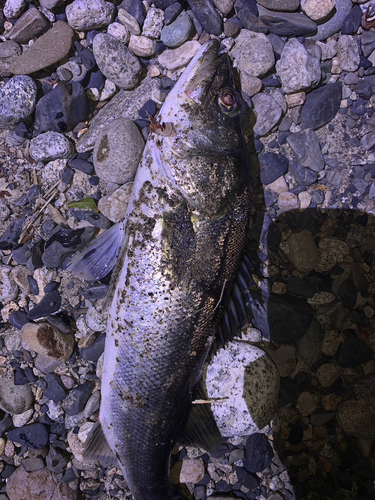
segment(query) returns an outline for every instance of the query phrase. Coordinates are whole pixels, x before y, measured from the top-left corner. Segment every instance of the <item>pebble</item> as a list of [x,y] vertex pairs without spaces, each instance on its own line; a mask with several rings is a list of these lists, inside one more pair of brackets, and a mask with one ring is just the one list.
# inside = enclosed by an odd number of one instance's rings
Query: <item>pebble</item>
[[13,27],[8,34],[9,39],[14,41],[20,44],[25,44],[29,42],[32,38],[36,38],[41,35],[49,29],[50,24],[47,18],[37,9],[32,8],[26,11],[17,21]]
[[48,433],[46,428],[43,424],[39,423],[32,424],[10,430],[7,435],[7,438],[17,443],[24,444],[31,448],[36,449],[40,449],[47,445],[48,441]]
[[176,49],[169,49],[164,51],[159,57],[159,63],[166,69],[172,71],[187,65],[194,56],[200,47],[199,41],[188,41]]
[[336,2],[335,0],[330,0],[323,2],[312,0],[301,0],[301,7],[307,16],[314,21],[317,21],[322,19],[329,15],[332,10],[334,9]]
[[131,14],[131,13],[126,10],[120,8],[118,11],[118,18],[119,20],[125,27],[130,33],[136,35],[136,36],[141,34],[141,29],[138,21]]
[[187,11],[182,11],[179,15],[174,21],[167,25],[162,29],[160,37],[162,42],[169,48],[174,48],[178,47],[188,40],[188,39],[193,27],[190,17],[186,12]]
[[70,391],[68,396],[65,399],[63,405],[66,414],[70,416],[78,414],[83,411],[90,397],[94,387],[91,381],[87,381],[79,385]]
[[182,461],[179,479],[180,483],[187,483],[196,484],[200,482],[203,478],[205,474],[205,468],[204,463],[202,459],[192,460],[187,459]]
[[17,297],[18,293],[18,286],[16,282],[12,279],[10,275],[12,271],[12,267],[7,265],[0,265],[0,301],[5,304],[13,300]]
[[265,93],[253,95],[254,111],[257,117],[257,121],[253,128],[254,133],[260,136],[264,136],[265,135],[272,130],[274,126],[278,123],[282,115],[282,107],[277,103],[273,97]]
[[261,182],[265,185],[270,184],[288,171],[288,162],[287,158],[282,155],[278,155],[275,153],[268,152],[261,155],[259,158],[261,168],[260,169],[260,174]]
[[271,44],[267,37],[262,33],[257,33],[244,29],[243,28],[235,41],[235,44],[231,51],[231,53],[237,62],[237,66],[241,73],[245,73],[255,77],[259,77],[265,74],[274,66],[275,60],[273,49]]
[[15,76],[2,85],[0,87],[0,127],[8,128],[12,125],[16,124],[23,120],[28,118],[33,111],[36,105],[37,95],[37,87],[33,79],[28,76]]
[[45,388],[44,392],[44,396],[56,402],[61,401],[66,397],[65,388],[60,378],[55,374],[47,374],[44,378],[47,384],[46,390]]
[[342,70],[351,72],[357,70],[359,66],[360,62],[360,55],[358,46],[356,38],[351,35],[342,35],[339,39],[337,45],[337,62],[339,66]]
[[375,436],[375,431],[373,423],[375,415],[375,405],[373,401],[360,400],[349,400],[344,402],[339,405],[337,415],[337,420],[341,428],[347,433],[358,438],[373,439]]
[[31,45],[27,51],[16,57],[8,69],[15,75],[27,75],[48,67],[58,62],[67,56],[71,47],[74,33],[68,24],[62,21],[57,21],[52,28],[38,38],[33,45]]
[[6,77],[11,75],[10,67],[15,59],[22,53],[22,49],[17,42],[10,40],[8,40],[0,43],[0,77]]
[[108,25],[112,21],[115,14],[115,7],[111,2],[107,2],[104,0],[75,0],[67,6],[65,11],[68,23],[73,29],[80,31],[87,31],[104,27]]
[[317,26],[315,22],[304,15],[299,13],[281,12],[275,12],[267,9],[259,5],[259,18],[268,28],[270,32],[280,36],[309,36],[315,34],[317,29]]
[[139,61],[129,50],[124,44],[112,36],[103,33],[99,33],[94,39],[93,46],[93,50],[96,61],[99,68],[102,73],[120,88],[131,89],[139,84],[141,72],[141,66]]
[[[12,379],[7,377],[1,376],[0,393],[0,408],[4,411],[11,414],[21,414],[30,409],[32,406],[34,398],[30,388],[28,385],[15,385]],[[4,422],[0,427],[5,427]]]
[[331,17],[325,22],[317,26],[317,33],[310,38],[313,40],[324,40],[330,37],[336,33],[340,30],[347,16],[350,12],[353,5],[351,0],[336,0],[335,5],[336,10],[333,16]]
[[94,165],[96,173],[101,179],[119,184],[123,184],[134,179],[135,173],[144,148],[144,141],[136,125],[129,119],[122,118],[113,121],[100,131],[96,141],[93,156]]
[[42,162],[48,162],[60,158],[70,158],[73,154],[73,149],[74,147],[67,137],[60,133],[52,131],[41,134],[30,142],[30,155],[34,160]]
[[129,44],[129,49],[137,56],[144,58],[146,58],[154,56],[156,51],[156,42],[148,37],[142,36],[138,36],[131,34]]
[[151,7],[148,11],[144,20],[142,34],[147,37],[154,39],[159,39],[163,25],[164,18],[164,14],[163,10],[155,7]]
[[323,156],[320,147],[320,143],[313,129],[306,129],[301,132],[292,134],[287,137],[287,142],[291,147],[293,151],[296,155],[300,163],[304,167],[306,167],[315,172],[320,172],[325,167]]
[[84,228],[74,230],[63,227],[57,226],[54,231],[53,235],[47,240],[42,257],[42,261],[45,266],[52,268],[57,268],[61,266],[67,257],[72,255],[73,252],[82,250],[89,242],[93,238],[95,231],[93,227],[82,227]]
[[311,128],[315,130],[328,123],[335,116],[339,109],[341,100],[341,83],[339,82],[338,82],[322,86],[314,90],[307,95],[305,103],[302,107],[301,120],[301,129]]
[[212,0],[188,0],[188,3],[195,16],[206,32],[217,36],[221,34],[222,28],[222,21],[220,16],[215,9]]
[[70,335],[65,334],[55,327],[47,323],[27,323],[22,327],[21,334],[22,340],[32,349],[43,356],[58,361],[66,361],[72,355],[74,346],[74,338]]
[[272,462],[273,452],[272,448],[267,438],[264,434],[259,433],[255,433],[247,438],[246,443],[244,460],[243,463],[244,467],[247,471],[252,473],[261,472],[271,465]]

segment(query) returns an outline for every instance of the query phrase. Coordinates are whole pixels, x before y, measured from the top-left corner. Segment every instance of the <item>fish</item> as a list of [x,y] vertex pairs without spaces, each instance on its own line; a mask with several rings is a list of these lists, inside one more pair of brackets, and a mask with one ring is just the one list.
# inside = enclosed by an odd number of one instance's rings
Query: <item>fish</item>
[[[240,268],[246,242],[252,203],[248,161],[240,117],[244,104],[236,88],[231,61],[227,53],[220,54],[220,43],[213,38],[200,48],[167,96],[156,119],[151,120],[150,132],[136,176],[124,222],[113,229],[109,236],[102,238],[109,261],[112,247],[121,246],[113,276],[104,355],[99,422],[87,443],[86,457],[99,457],[111,464],[110,453],[117,459],[127,485],[135,500],[176,500],[184,498],[172,485],[169,474],[171,451],[180,438],[191,414],[192,402],[201,382],[203,369],[215,337],[215,327],[219,322]],[[102,270],[97,248],[92,248],[83,260],[90,261],[92,266],[88,276],[98,276]],[[69,269],[82,270],[84,266],[76,262]]]

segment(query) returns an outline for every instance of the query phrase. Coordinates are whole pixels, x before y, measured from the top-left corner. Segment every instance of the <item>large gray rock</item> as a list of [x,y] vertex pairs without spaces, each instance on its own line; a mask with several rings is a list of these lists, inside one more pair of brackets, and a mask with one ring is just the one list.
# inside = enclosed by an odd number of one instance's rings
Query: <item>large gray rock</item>
[[26,44],[33,38],[37,37],[48,30],[50,26],[50,24],[48,20],[39,10],[34,8],[31,8],[23,14],[10,31],[8,35],[9,38],[21,44]]
[[123,184],[133,180],[144,148],[144,140],[136,125],[130,120],[125,118],[121,118],[113,121],[105,128],[100,133],[96,141],[94,150],[93,159],[96,174],[103,180],[119,184]]
[[131,89],[137,86],[140,80],[141,72],[141,64],[137,58],[122,42],[108,34],[100,33],[94,38],[93,45],[93,51],[98,66],[102,73],[120,88]]
[[65,11],[69,25],[74,29],[81,31],[87,31],[107,26],[113,19],[115,14],[115,6],[111,3],[104,0],[75,0],[67,6]]
[[279,375],[276,367],[267,354],[261,349],[245,342],[237,341],[231,343],[224,349],[219,350],[209,364],[206,371],[205,380],[208,398],[219,399],[217,403],[211,404],[211,408],[220,432],[227,437],[250,435],[264,428],[272,419],[276,409],[279,387]]

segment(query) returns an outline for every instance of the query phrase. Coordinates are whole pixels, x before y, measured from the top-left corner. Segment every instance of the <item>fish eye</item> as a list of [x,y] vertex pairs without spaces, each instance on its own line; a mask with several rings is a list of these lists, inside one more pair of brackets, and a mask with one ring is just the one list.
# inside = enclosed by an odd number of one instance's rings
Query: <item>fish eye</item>
[[234,116],[241,112],[242,108],[241,99],[237,91],[233,89],[229,88],[224,88],[220,90],[218,98],[218,103],[220,108],[223,113],[229,116]]

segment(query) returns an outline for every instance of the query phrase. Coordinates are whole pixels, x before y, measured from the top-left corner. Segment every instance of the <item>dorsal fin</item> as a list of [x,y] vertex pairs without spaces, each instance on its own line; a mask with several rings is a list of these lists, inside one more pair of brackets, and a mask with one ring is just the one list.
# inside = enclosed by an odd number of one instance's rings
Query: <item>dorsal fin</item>
[[88,435],[85,445],[83,455],[84,460],[99,460],[100,464],[106,467],[112,466],[117,464],[118,462],[112,451],[109,446],[104,435],[102,428],[99,421],[97,421],[92,428]]

